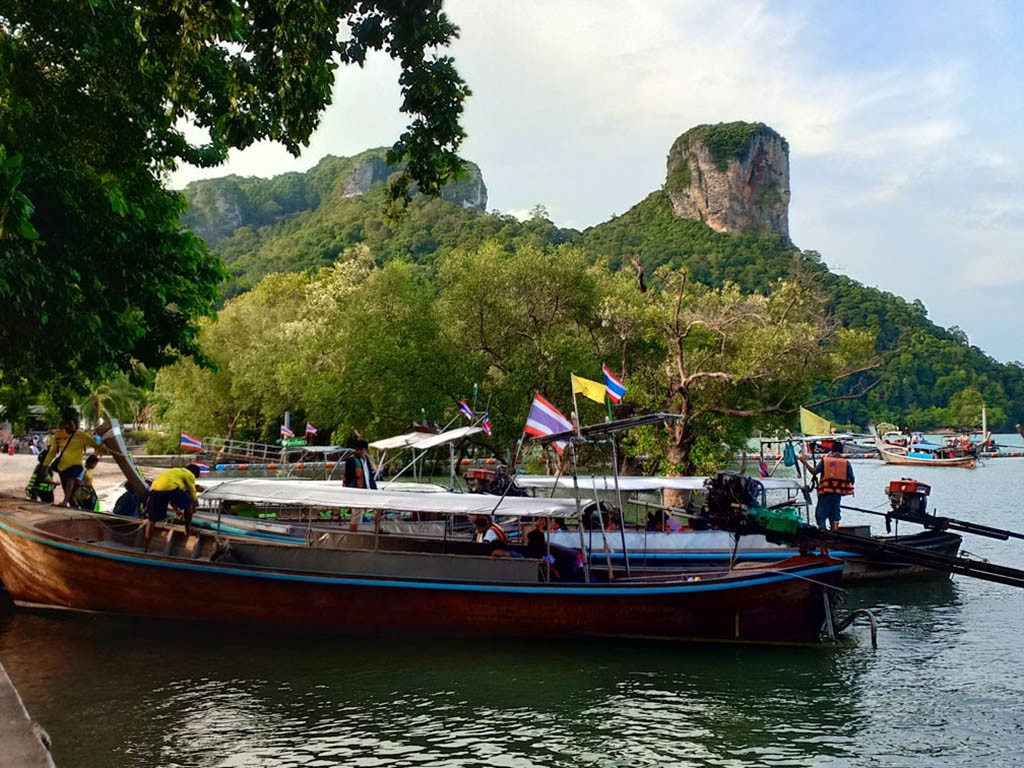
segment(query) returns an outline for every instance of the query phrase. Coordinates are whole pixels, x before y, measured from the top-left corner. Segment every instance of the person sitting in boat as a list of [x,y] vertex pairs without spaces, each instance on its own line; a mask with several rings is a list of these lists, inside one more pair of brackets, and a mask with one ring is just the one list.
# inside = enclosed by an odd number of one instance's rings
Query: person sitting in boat
[[479,515],[474,521],[475,536],[474,540],[479,543],[486,544],[491,553],[499,549],[506,549],[509,544],[509,539],[506,533],[502,527],[488,515]]
[[144,538],[144,551],[148,550],[153,524],[166,520],[168,513],[168,505],[172,506],[184,516],[186,534],[190,533],[192,518],[198,498],[198,493],[195,480],[200,476],[200,466],[190,463],[187,467],[177,467],[165,470],[156,477],[152,483],[146,505],[146,518]]
[[648,512],[646,523],[646,530],[652,532],[663,532],[665,529],[665,510],[658,510],[657,512]]
[[854,493],[854,473],[850,462],[842,456],[842,443],[836,439],[829,454],[823,457],[814,468],[808,467],[812,474],[819,478],[817,489],[818,497],[815,515],[818,528],[838,530],[841,515],[840,509],[842,497]]

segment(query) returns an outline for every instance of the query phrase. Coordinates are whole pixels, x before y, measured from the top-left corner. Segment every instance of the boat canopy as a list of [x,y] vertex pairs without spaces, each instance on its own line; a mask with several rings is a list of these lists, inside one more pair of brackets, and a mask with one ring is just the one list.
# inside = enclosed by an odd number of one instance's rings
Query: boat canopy
[[439,433],[431,432],[411,432],[380,440],[369,443],[369,447],[379,451],[383,451],[406,448],[413,448],[417,450],[425,450],[454,442],[483,431],[482,427],[466,426]]
[[478,494],[428,493],[392,490],[372,490],[345,487],[335,481],[303,481],[247,478],[225,481],[204,491],[202,497],[208,500],[335,508],[380,509],[408,512],[427,512],[451,515],[484,515],[499,514],[507,516],[568,518],[576,516],[576,503],[574,499],[557,498],[501,497]]
[[[630,492],[670,489],[676,490],[703,491],[706,487],[707,478],[696,476],[678,477],[656,476],[652,477],[630,476],[619,476],[616,481],[614,476],[587,476],[577,476],[577,483],[580,490],[591,490],[608,491],[617,489]],[[514,479],[519,487],[571,490],[575,487],[572,475],[566,476],[516,475]],[[800,490],[802,486],[797,480],[790,478],[752,478],[762,485],[766,491],[786,490],[795,491]]]

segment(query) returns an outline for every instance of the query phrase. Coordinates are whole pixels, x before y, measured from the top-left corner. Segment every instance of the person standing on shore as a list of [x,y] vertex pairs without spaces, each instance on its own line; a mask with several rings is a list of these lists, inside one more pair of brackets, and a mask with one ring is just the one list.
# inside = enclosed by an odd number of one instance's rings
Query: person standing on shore
[[64,497],[60,506],[70,506],[73,493],[82,474],[85,448],[95,445],[95,440],[89,433],[80,429],[77,414],[71,409],[64,411],[60,429],[54,433],[48,450],[42,463],[58,473]]

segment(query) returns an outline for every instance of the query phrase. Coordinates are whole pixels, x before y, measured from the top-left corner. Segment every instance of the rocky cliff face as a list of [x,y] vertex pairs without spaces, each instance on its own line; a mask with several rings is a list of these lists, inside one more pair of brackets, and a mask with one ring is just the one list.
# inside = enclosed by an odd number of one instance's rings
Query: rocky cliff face
[[753,232],[773,232],[788,238],[788,206],[790,198],[788,142],[765,124],[739,123],[697,126],[675,140],[668,156],[665,190],[671,200],[674,212],[678,217],[702,221],[716,231],[732,233]]
[[[385,161],[386,150],[377,148],[349,158],[327,156],[306,173],[290,173],[268,179],[231,176],[194,182],[186,186],[185,193],[189,200],[189,209],[182,217],[183,223],[212,246],[228,238],[241,227],[260,227],[270,225],[288,216],[317,209],[323,201],[338,197],[347,198],[365,194],[376,184],[384,183],[398,169]],[[465,176],[446,185],[442,192],[442,199],[470,209],[486,211],[487,193],[479,166],[467,162]]]

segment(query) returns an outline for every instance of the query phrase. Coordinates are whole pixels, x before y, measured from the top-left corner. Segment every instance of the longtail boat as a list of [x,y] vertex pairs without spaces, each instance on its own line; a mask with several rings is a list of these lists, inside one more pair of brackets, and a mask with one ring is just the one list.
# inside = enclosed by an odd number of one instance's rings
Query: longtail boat
[[946,445],[940,445],[926,441],[918,432],[909,436],[899,433],[889,432],[877,438],[876,446],[880,456],[886,464],[908,466],[956,467],[974,469],[977,464],[977,447],[965,447],[960,443],[956,442]]
[[[39,505],[0,502],[0,580],[17,603],[184,620],[235,622],[295,631],[376,632],[416,632],[539,637],[606,637],[765,643],[795,643],[819,640],[824,628],[832,626],[831,605],[843,564],[826,557],[798,557],[773,566],[604,580],[596,569],[586,582],[555,582],[545,561],[515,557],[502,558],[467,554],[324,549],[230,539],[162,524],[155,527],[149,551],[143,551],[140,521]],[[543,501],[532,514],[572,514],[552,508],[554,500],[519,499],[520,504]],[[377,493],[363,490],[365,504],[384,504]],[[516,514],[530,514],[528,507],[516,507]]]
[[[797,554],[799,550],[772,542],[759,533],[736,536],[728,531],[684,529],[673,533],[646,530],[602,531],[599,526],[576,530],[562,529],[545,534],[554,547],[584,550],[598,568],[607,562],[614,568],[628,567],[639,572],[717,568],[780,562]],[[449,548],[454,547],[460,535],[441,523],[425,524],[392,519],[379,523],[380,531],[389,534],[375,540],[366,538],[367,524],[362,525],[360,535],[347,534],[313,516],[306,524],[249,519],[209,513],[196,515],[198,525],[229,535],[296,544],[315,537],[320,546],[340,548],[367,546],[379,549],[414,549],[417,541],[449,536]],[[351,493],[335,482],[258,479],[241,479],[215,482],[202,495],[207,503],[220,502],[317,508],[344,507],[352,503]],[[572,491],[574,486],[582,493],[637,492],[665,489],[704,491],[706,477],[592,477],[516,476],[516,480],[525,490]],[[437,514],[457,508],[468,514],[515,514],[519,498],[499,501],[491,495],[435,493],[430,499],[412,498],[400,492],[401,504],[384,507],[394,512],[427,511]],[[947,578],[946,574],[884,556],[871,556],[839,550],[830,554],[844,563],[843,580],[848,582],[928,577]],[[926,531],[909,535],[872,537],[868,526],[852,526],[844,530],[873,541],[897,544],[941,555],[956,556],[962,542],[960,535],[946,531]],[[794,479],[764,478],[757,481],[767,492],[783,494],[791,506],[807,502],[793,496],[802,489]],[[584,519],[594,507],[593,501],[582,506]],[[550,503],[571,504],[569,499],[553,499]]]

